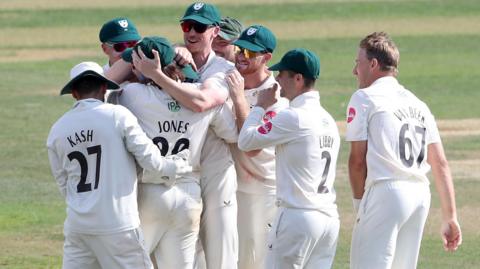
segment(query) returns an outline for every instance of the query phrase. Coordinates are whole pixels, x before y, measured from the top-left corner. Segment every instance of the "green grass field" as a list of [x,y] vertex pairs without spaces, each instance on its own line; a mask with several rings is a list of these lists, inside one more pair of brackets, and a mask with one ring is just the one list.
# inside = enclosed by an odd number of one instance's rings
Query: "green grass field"
[[[389,32],[400,48],[401,56],[399,77],[402,83],[427,102],[438,120],[455,179],[458,211],[464,234],[464,243],[456,253],[445,253],[442,248],[439,233],[441,215],[437,196],[432,185],[432,206],[424,235],[418,268],[480,268],[480,230],[476,227],[480,216],[480,172],[478,168],[480,161],[480,65],[479,59],[480,29],[480,5],[477,0],[427,1],[321,0],[237,1],[215,0],[224,15],[236,17],[246,24],[262,24],[272,29],[279,39],[273,61],[277,61],[288,50],[295,47],[304,47],[315,51],[321,58],[321,76],[317,85],[322,97],[322,103],[338,121],[343,122],[345,108],[351,94],[355,90],[356,82],[351,72],[359,40],[370,32],[382,30]],[[172,41],[181,41],[182,37],[178,22],[190,1],[178,0],[100,1],[2,0],[0,4],[0,113],[0,169],[0,268],[61,268],[61,262],[65,206],[49,170],[45,141],[49,130],[54,121],[68,109],[74,99],[58,96],[59,90],[67,80],[70,68],[79,61],[90,60],[105,63],[98,40],[98,31],[105,21],[118,16],[128,16],[136,23],[141,34],[166,36]],[[338,163],[337,193],[342,225],[334,268],[348,268],[349,259],[348,255],[353,219],[346,166],[349,145],[343,142]]]

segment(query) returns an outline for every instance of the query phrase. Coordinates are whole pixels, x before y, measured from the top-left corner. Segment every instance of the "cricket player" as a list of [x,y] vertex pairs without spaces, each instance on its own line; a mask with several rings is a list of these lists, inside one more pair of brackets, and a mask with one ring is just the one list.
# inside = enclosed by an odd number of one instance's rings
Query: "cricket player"
[[218,34],[214,39],[212,44],[212,48],[217,56],[222,57],[231,62],[235,62],[236,46],[232,44],[239,37],[243,30],[242,24],[237,20],[233,18],[229,17],[225,17],[221,19],[220,25],[220,30]]
[[[231,111],[228,107],[221,105],[207,111],[199,113],[190,110],[181,105],[165,91],[152,84],[133,83],[126,86],[120,98],[120,103],[132,111],[139,119],[140,124],[147,134],[159,147],[163,155],[173,154],[184,149],[190,149],[190,162],[196,169],[193,174],[185,175],[176,181],[175,185],[171,187],[163,185],[141,184],[139,188],[139,205],[141,225],[145,233],[147,249],[154,253],[158,268],[193,268],[195,249],[198,237],[202,207],[200,184],[200,175],[198,168],[203,169],[200,165],[200,155],[209,127],[214,131],[216,135],[229,143],[235,143],[237,139],[237,131]],[[181,69],[174,60],[175,52],[166,39],[158,37],[146,37],[134,48],[139,53],[134,56],[133,62],[139,61],[139,57],[153,59],[158,64],[158,70],[164,70],[165,74],[179,81],[185,81],[184,77],[196,80],[197,76],[189,64]]]
[[277,80],[281,87],[280,95],[290,100],[289,107],[280,111],[270,121],[264,122],[263,117],[267,108],[276,102],[276,85],[260,92],[257,103],[248,116],[239,134],[238,146],[242,150],[247,151],[275,146],[276,176],[277,216],[269,236],[265,268],[281,269],[286,268],[331,268],[335,253],[339,230],[339,218],[335,201],[336,197],[334,185],[337,158],[340,144],[340,139],[335,120],[321,107],[319,93],[313,88],[320,72],[320,63],[316,54],[304,49],[294,49],[285,53],[280,62],[270,67],[270,70],[278,70]]
[[[231,151],[234,158],[238,184],[237,196],[238,208],[239,258],[238,269],[258,269],[263,268],[267,249],[267,236],[273,223],[276,212],[275,171],[275,147],[271,146],[257,151],[246,152],[239,150],[237,145],[232,145]],[[271,58],[276,45],[276,39],[273,33],[266,27],[259,25],[254,25],[247,28],[234,43],[240,49],[236,55],[236,69],[227,74],[227,80],[229,84],[230,94],[236,116],[237,126],[240,131],[250,110],[257,102],[259,93],[273,86],[276,82],[272,72],[268,70],[267,64]],[[288,100],[280,97],[277,90],[277,102],[266,109],[262,118],[264,122],[268,122],[278,114],[280,110],[288,107]]]
[[99,39],[101,43],[101,47],[103,51],[108,57],[108,63],[103,67],[104,71],[108,70],[114,63],[120,59],[122,54],[124,50],[128,48],[132,48],[141,38],[133,22],[129,19],[125,17],[120,17],[107,21],[101,28],[99,34]]
[[[121,55],[125,49],[135,46],[141,38],[135,26],[131,20],[125,17],[119,17],[108,21],[101,27],[99,34],[99,39],[101,43],[101,47],[104,53],[108,58],[108,63],[103,66],[104,72],[107,72],[114,63],[121,59]],[[112,104],[118,104],[118,97],[121,91],[114,91],[108,88],[105,97],[105,101]],[[119,85],[121,87],[130,81],[135,79],[132,72],[126,82]]]
[[347,111],[347,123],[346,140],[351,142],[349,162],[349,173],[357,219],[352,235],[350,269],[364,269],[416,268],[422,235],[430,204],[429,182],[426,174],[431,167],[440,199],[443,217],[442,230],[442,237],[445,249],[453,251],[461,244],[462,238],[459,224],[457,220],[453,182],[434,117],[425,103],[420,100],[411,92],[400,85],[396,78],[399,59],[399,52],[395,44],[385,32],[375,32],[361,40],[353,73],[357,78],[359,88],[351,97]]
[[67,204],[67,215],[64,225],[65,241],[64,245],[63,268],[153,268],[145,248],[141,231],[139,227],[139,219],[137,205],[137,181],[135,159],[144,169],[162,172],[150,183],[173,183],[176,178],[175,174],[191,171],[187,162],[181,158],[162,158],[159,151],[138,125],[137,120],[128,110],[122,107],[103,103],[104,94],[107,88],[116,89],[118,85],[104,77],[102,68],[94,62],[82,62],[71,69],[71,81],[62,89],[61,94],[71,94],[77,100],[72,109],[60,118],[52,127],[47,140],[48,152],[52,173]]
[[[225,79],[226,73],[234,68],[233,64],[220,57],[216,56],[212,48],[213,39],[218,35],[221,17],[217,8],[213,5],[207,3],[197,2],[189,6],[181,20],[181,28],[183,32],[185,47],[191,55],[200,77],[198,81],[201,85],[197,87],[187,83],[181,83],[172,79],[159,71],[155,62],[147,58],[142,58],[134,65],[137,69],[150,78],[180,104],[186,108],[196,112],[206,111],[224,103],[228,97],[228,86]],[[206,265],[208,269],[237,268],[238,252],[237,211],[236,190],[237,186],[235,169],[227,141],[218,137],[219,136],[209,127],[200,160],[201,172],[201,185],[203,205],[200,232],[201,241],[205,254]],[[186,64],[177,55],[175,59],[180,65]]]

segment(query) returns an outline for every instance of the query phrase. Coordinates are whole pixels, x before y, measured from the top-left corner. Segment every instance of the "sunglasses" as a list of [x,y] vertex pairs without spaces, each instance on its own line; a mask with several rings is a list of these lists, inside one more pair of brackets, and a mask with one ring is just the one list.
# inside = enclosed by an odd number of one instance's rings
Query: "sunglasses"
[[181,24],[182,31],[185,33],[186,33],[190,32],[192,28],[198,33],[204,33],[207,29],[211,27],[211,25],[208,25],[204,24],[194,21],[183,21]]
[[241,54],[247,59],[255,58],[256,57],[261,54],[265,53],[264,51],[260,52],[256,52],[249,50],[245,48],[237,47],[236,52],[237,53]]
[[111,47],[113,47],[116,52],[122,52],[126,50],[127,48],[131,48],[135,46],[137,43],[137,41],[124,41],[126,42],[111,43],[107,42],[106,44]]

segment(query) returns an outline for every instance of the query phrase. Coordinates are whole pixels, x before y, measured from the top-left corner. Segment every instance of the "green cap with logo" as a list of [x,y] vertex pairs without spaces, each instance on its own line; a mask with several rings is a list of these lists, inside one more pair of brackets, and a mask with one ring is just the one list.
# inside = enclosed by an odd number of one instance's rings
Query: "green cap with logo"
[[312,52],[308,50],[301,48],[297,48],[287,52],[281,59],[280,62],[270,67],[269,70],[276,71],[280,71],[285,70],[292,71],[296,73],[299,73],[308,78],[315,79],[319,78],[320,70],[320,61],[318,57]]
[[243,27],[241,23],[237,20],[233,18],[229,17],[225,17],[224,19],[223,17],[220,23],[220,31],[218,35],[222,38],[228,41],[232,41],[233,40],[238,39],[243,30]]
[[[133,50],[138,51],[139,46],[147,58],[153,59],[154,57],[152,50],[153,49],[159,52],[160,61],[163,68],[174,61],[175,53],[174,49],[168,40],[162,37],[154,36],[145,37],[133,48],[129,48],[125,50],[122,54],[122,58],[127,62],[132,63],[132,54]],[[190,64],[188,64],[181,69],[186,78],[193,79],[198,79],[198,74],[195,72]]]
[[127,18],[123,17],[119,17],[111,20],[105,23],[102,27],[99,34],[99,38],[102,43],[108,42],[115,43],[129,41],[137,41],[141,39],[141,38],[135,26],[132,21]]
[[221,18],[220,12],[218,10],[214,5],[206,3],[201,2],[197,2],[190,5],[187,9],[183,17],[180,21],[182,22],[188,20],[193,20],[206,25],[219,25]]
[[254,52],[273,52],[276,46],[276,38],[274,34],[267,28],[263,26],[259,25],[253,25],[244,30],[240,36],[233,44],[239,47],[247,49]]

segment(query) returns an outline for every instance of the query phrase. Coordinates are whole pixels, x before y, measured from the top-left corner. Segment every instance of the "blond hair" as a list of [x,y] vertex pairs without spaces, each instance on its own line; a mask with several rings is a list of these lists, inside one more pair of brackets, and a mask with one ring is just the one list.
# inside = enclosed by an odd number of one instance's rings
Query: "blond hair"
[[398,48],[388,34],[384,32],[375,32],[362,39],[359,45],[360,48],[365,49],[366,53],[368,59],[371,60],[375,58],[378,62],[380,67],[380,70],[393,72],[396,74],[398,71],[397,67],[398,67],[400,56]]

